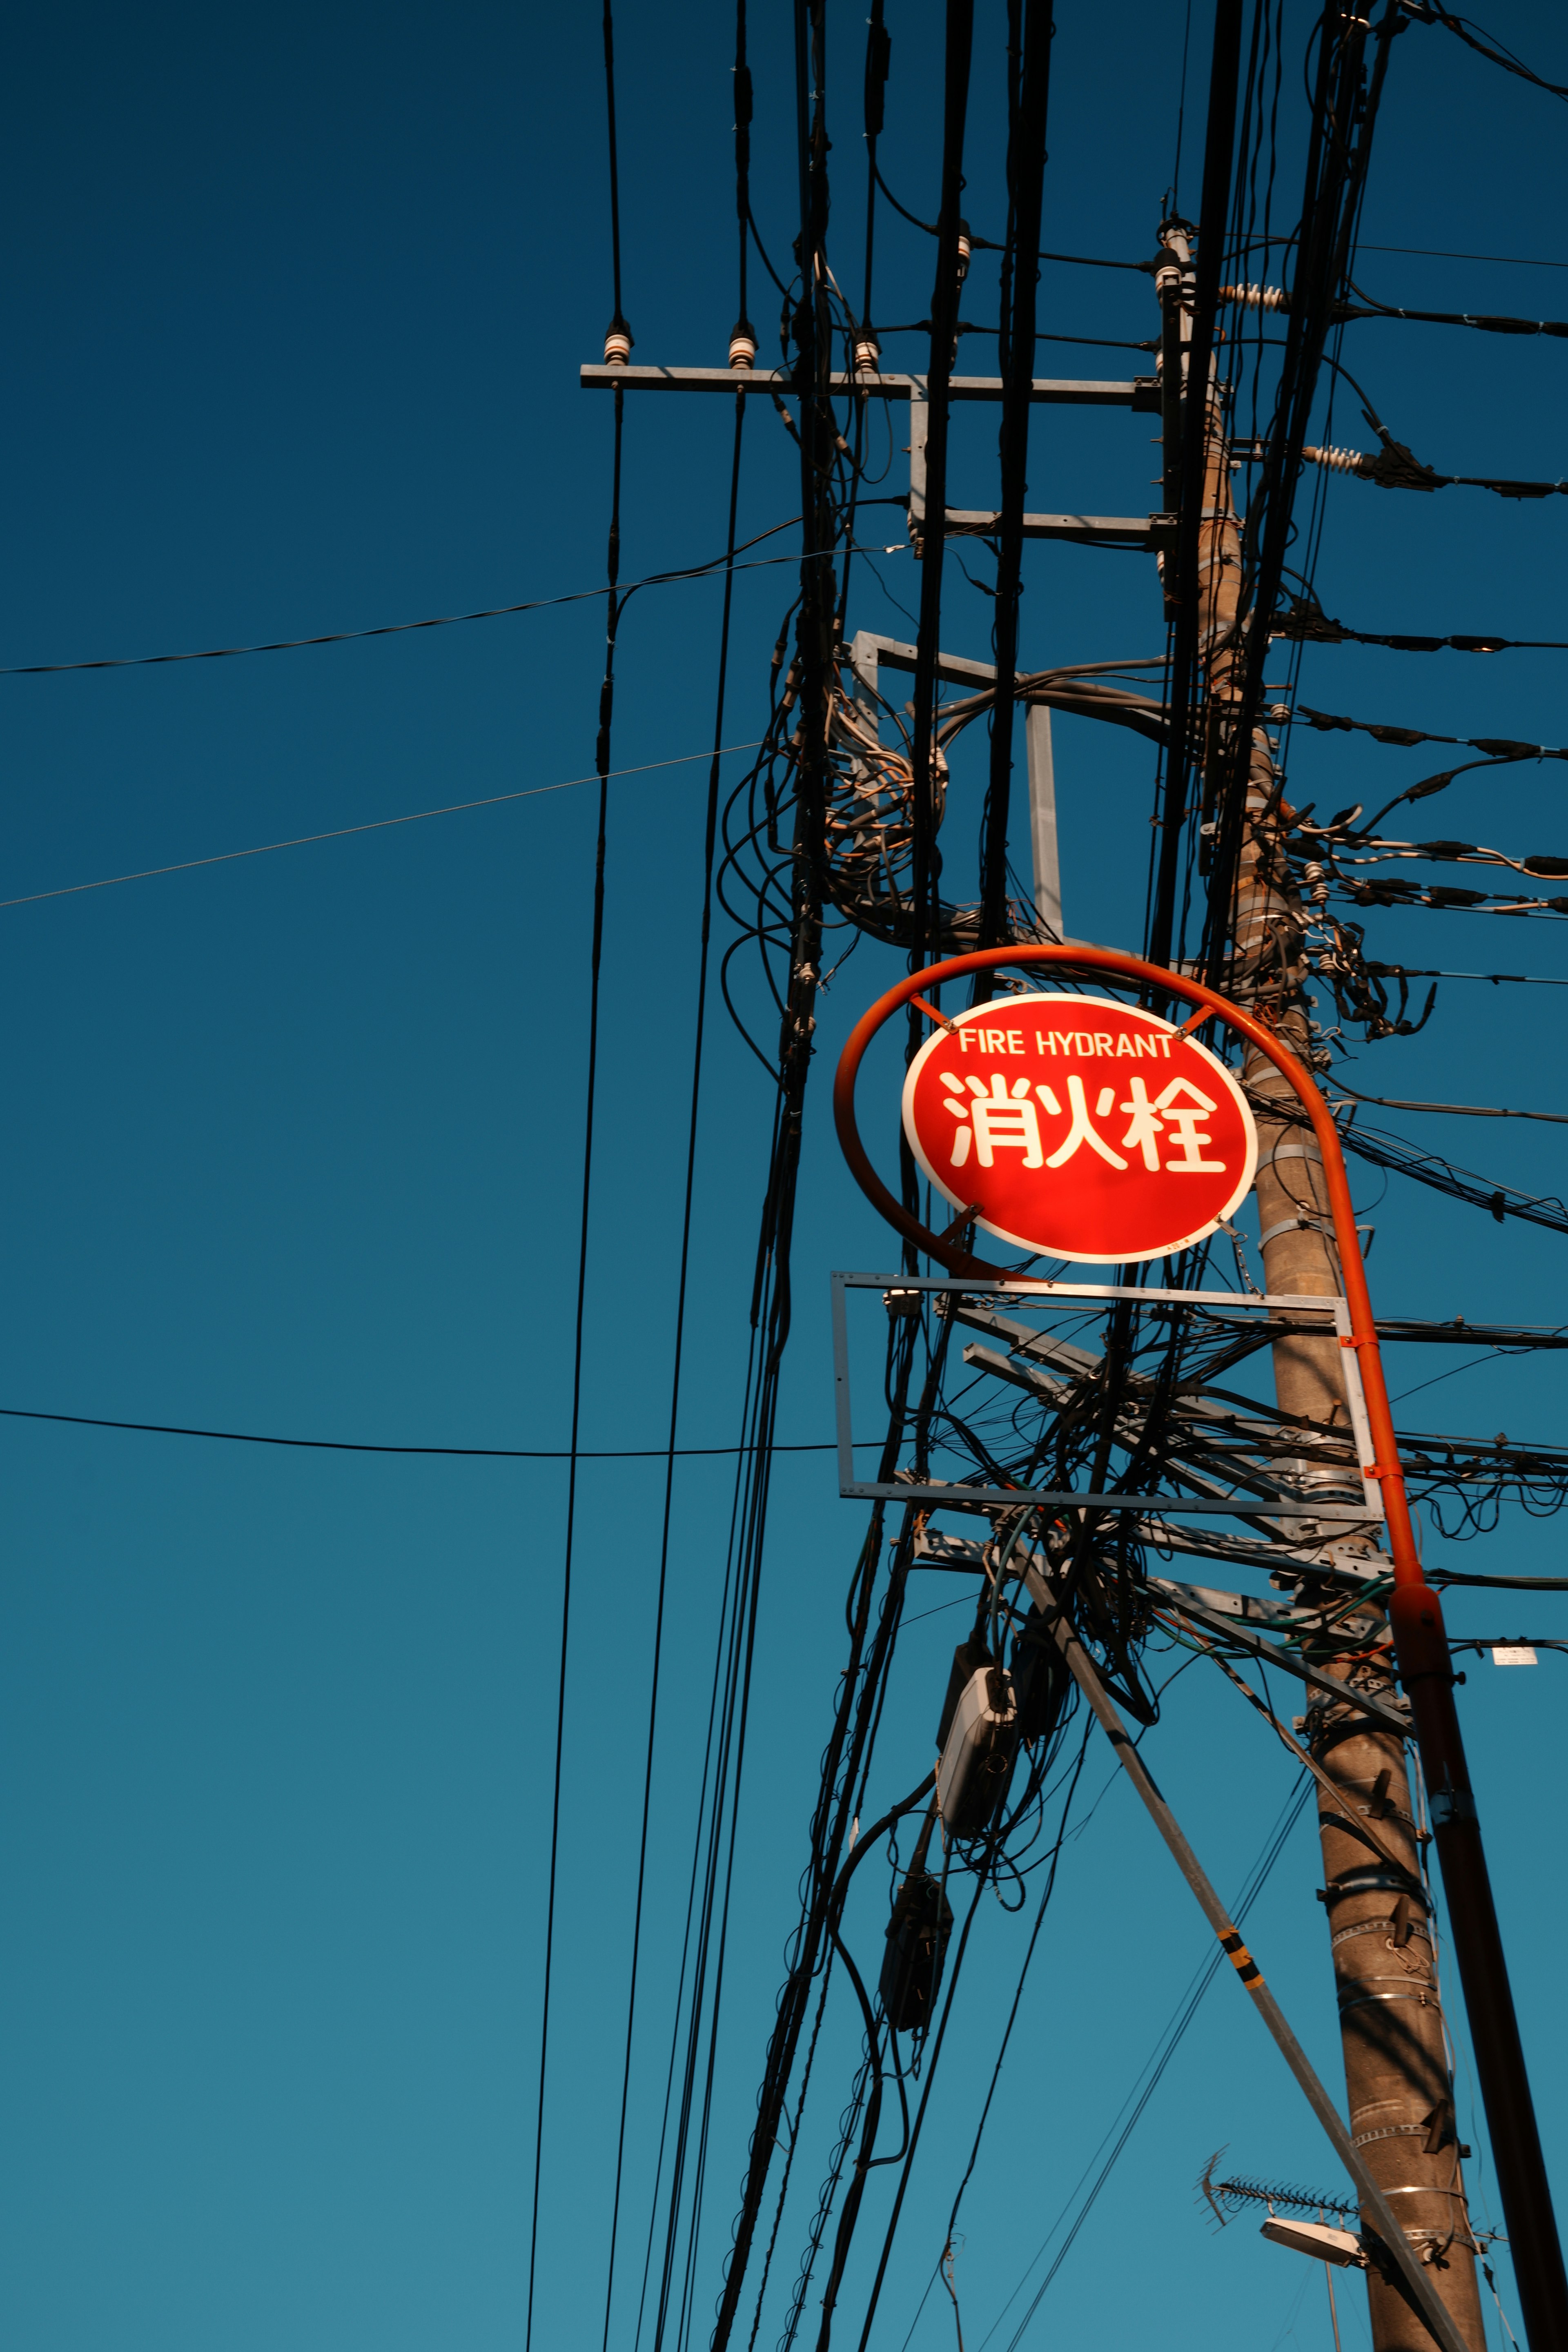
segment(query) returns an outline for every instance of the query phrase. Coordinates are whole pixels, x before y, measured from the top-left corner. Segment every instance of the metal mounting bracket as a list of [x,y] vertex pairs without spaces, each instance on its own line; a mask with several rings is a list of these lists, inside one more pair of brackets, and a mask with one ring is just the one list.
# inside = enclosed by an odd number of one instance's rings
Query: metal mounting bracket
[[[1025,726],[1035,908],[1050,938],[1063,939],[1060,883],[1050,709],[1042,703],[1025,704]],[[850,665],[865,693],[861,698],[874,722],[877,716],[879,670],[884,667],[912,674],[918,658],[916,646],[862,630],[855,635],[849,649]],[[939,654],[935,674],[942,682],[982,688],[994,685],[998,673],[994,666]]]
[[1364,1522],[1370,1528],[1384,1519],[1384,1504],[1372,1446],[1356,1351],[1345,1350],[1344,1379],[1353,1439],[1365,1492],[1358,1503],[1226,1496],[974,1486],[903,1478],[885,1483],[858,1478],[853,1455],[847,1296],[849,1290],[933,1293],[952,1298],[977,1297],[1038,1307],[1059,1301],[1069,1309],[1085,1300],[1111,1302],[1123,1299],[1146,1306],[1220,1307],[1233,1313],[1281,1310],[1328,1317],[1341,1337],[1350,1333],[1349,1307],[1342,1297],[1269,1293],[1244,1297],[1233,1292],[1184,1291],[1153,1287],[1073,1283],[1026,1277],[1002,1282],[879,1273],[835,1272],[830,1276],[839,1489],[843,1498],[922,1501],[952,1508],[1017,1508],[1025,1507],[1146,1513],[1156,1507],[1163,1516],[1205,1517],[1214,1515]]

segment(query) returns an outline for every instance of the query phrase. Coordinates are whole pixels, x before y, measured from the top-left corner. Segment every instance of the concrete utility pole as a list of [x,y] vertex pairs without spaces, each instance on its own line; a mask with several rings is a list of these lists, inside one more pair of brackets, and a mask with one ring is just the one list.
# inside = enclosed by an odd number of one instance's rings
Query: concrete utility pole
[[[1349,1695],[1359,1689],[1395,1704],[1389,1648],[1383,1642],[1356,1659],[1314,1662],[1346,1684],[1346,1703],[1319,1702],[1306,1719],[1312,1753],[1342,1795],[1342,1811],[1322,1793],[1318,1813],[1352,2139],[1424,2261],[1466,2341],[1481,2352],[1485,2342],[1428,1906],[1423,1890],[1405,1742],[1372,1725]],[[1161,232],[1168,261],[1156,278],[1166,320],[1161,360],[1169,470],[1172,419],[1205,436],[1199,568],[1199,646],[1210,715],[1203,764],[1217,773],[1239,697],[1241,550],[1223,403],[1214,370],[1200,394],[1184,381],[1194,286],[1188,230],[1173,222]],[[1299,1059],[1311,1066],[1303,913],[1289,872],[1285,845],[1292,813],[1283,802],[1269,738],[1260,727],[1250,742],[1246,828],[1233,903],[1231,997],[1265,1019]],[[1297,1121],[1259,1109],[1257,1193],[1266,1288],[1270,1292],[1333,1296],[1342,1293],[1318,1147]],[[1328,1334],[1282,1337],[1272,1347],[1277,1402],[1282,1410],[1321,1430],[1349,1426],[1338,1342]],[[1372,2268],[1367,2274],[1374,2352],[1427,2352],[1432,2338],[1403,2293]],[[1325,1537],[1346,1538],[1333,1506],[1362,1499],[1343,1471],[1301,1463],[1295,1474],[1324,1484]],[[1253,1051],[1244,1066],[1244,1082],[1262,1102],[1290,1094],[1273,1065]]]

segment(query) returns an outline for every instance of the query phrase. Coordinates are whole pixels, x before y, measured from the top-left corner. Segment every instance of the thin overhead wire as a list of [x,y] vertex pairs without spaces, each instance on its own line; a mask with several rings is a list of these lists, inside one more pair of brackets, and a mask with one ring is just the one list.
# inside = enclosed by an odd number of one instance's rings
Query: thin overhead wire
[[1481,34],[1479,28],[1439,5],[1439,0],[1402,0],[1405,16],[1415,21],[1440,26],[1489,62],[1549,94],[1568,101],[1568,85],[1554,84],[1537,73],[1503,45]]
[[[0,910],[164,876],[355,835],[576,788],[584,784],[654,772],[713,757],[709,751],[609,772],[607,780],[594,774],[397,816],[168,865],[0,900]],[[722,747],[725,753],[757,748],[752,742]]]
[[[525,2352],[531,2347],[537,2278],[538,2226],[542,2181],[568,1677],[573,1564],[575,1537],[599,1029],[607,837],[608,786],[616,636],[621,604],[616,593],[619,567],[624,394],[615,393],[611,509],[607,551],[608,599],[605,677],[601,689],[596,754],[599,791],[592,902],[588,1022],[580,1216],[571,1402],[570,1450],[562,1578],[562,1605],[533,2175],[530,2231]],[[606,70],[612,90],[609,2],[605,4]]]
[[[686,1163],[671,1371],[668,1453],[662,1508],[645,1763],[621,2094],[605,2302],[604,2352],[608,2352],[634,2042],[664,1634],[687,1307],[703,1062],[722,732],[727,688],[731,601],[727,583],[720,636],[712,750],[707,801]],[[745,400],[736,395],[729,506],[729,535],[733,541],[739,497]],[[744,8],[742,2],[738,48],[744,67]],[[745,317],[742,273],[741,316]]]
[[[102,657],[52,663],[0,667],[0,677],[53,675],[98,670],[132,668],[221,659],[352,642],[447,627],[569,605],[606,597],[612,591],[602,586],[469,612],[278,641],[129,657]],[[700,579],[722,569],[750,570],[802,561],[793,553],[736,567],[732,555],[720,556],[698,565],[651,574],[620,591],[622,603],[639,589]],[[733,553],[742,553],[801,520],[796,515],[742,543]]]
[[[1205,1957],[1121,2112],[1126,2118],[1079,2207],[1066,2235],[1023,2316],[1008,2340],[1007,2352],[1016,2352],[1038,2307],[1058,2273],[1226,1957],[1217,1948]],[[1311,1793],[1314,1782],[1303,1772],[1289,1794],[1279,1820],[1235,1907],[1234,1917],[1239,1927],[1269,1877]],[[980,2351],[990,2342],[1028,2276],[1027,2270],[982,2342]],[[1066,2208],[1028,2267],[1031,2271],[1066,2217]],[[1073,2196],[1083,2185],[1082,2175]]]
[[618,189],[618,144],[616,124],[613,15],[612,0],[604,0],[603,25],[607,127],[607,170],[614,310],[613,325],[625,328],[622,295],[622,271]]
[[[590,1461],[668,1460],[669,1446],[600,1449],[584,1448],[533,1449],[349,1441],[162,1423],[0,1406],[0,1417],[144,1433],[166,1434],[215,1441],[309,1450],[392,1455],[540,1461]],[[735,1457],[754,1450],[745,1444],[674,1448],[676,1458]],[[775,1440],[772,1450],[781,1453],[818,1453],[837,1451],[837,1440],[794,1443]],[[854,1441],[856,1450],[880,1449],[883,1440]]]
[[1568,262],[1535,257],[1513,257],[1451,252],[1444,249],[1411,248],[1363,243],[1358,247],[1361,251],[1499,264],[1504,266],[1543,268],[1556,269],[1568,268]]

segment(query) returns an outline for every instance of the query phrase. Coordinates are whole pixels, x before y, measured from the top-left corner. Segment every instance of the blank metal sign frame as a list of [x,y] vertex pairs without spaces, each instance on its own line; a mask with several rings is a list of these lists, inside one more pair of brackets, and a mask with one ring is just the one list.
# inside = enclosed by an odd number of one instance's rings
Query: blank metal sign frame
[[[1323,1497],[1298,1503],[1254,1495],[1237,1499],[1096,1491],[1059,1491],[863,1480],[856,1475],[853,1454],[847,1304],[847,1291],[920,1292],[1071,1307],[1086,1302],[1126,1300],[1143,1305],[1204,1306],[1240,1316],[1260,1310],[1327,1315],[1342,1340],[1352,1335],[1349,1307],[1342,1297],[1175,1290],[1025,1279],[992,1283],[899,1274],[833,1272],[831,1278],[837,1441],[840,1496],[846,1499],[921,1501],[934,1506],[1039,1507],[1147,1512],[1154,1500],[1166,1516],[1205,1517],[1222,1514],[1264,1517],[1362,1519],[1374,1525],[1384,1517],[1377,1478],[1363,1478],[1363,1507]],[[1357,1456],[1363,1474],[1376,1469],[1355,1349],[1343,1349],[1346,1392]]]

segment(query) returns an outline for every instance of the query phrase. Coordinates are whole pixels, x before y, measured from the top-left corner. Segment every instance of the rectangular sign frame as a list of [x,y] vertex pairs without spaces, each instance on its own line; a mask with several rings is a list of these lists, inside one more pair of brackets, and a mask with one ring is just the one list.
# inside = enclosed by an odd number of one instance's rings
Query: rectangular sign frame
[[[1338,1339],[1352,1337],[1349,1306],[1342,1297],[1183,1290],[1031,1279],[986,1282],[932,1276],[836,1271],[830,1274],[839,1494],[845,1499],[919,1501],[947,1508],[1039,1507],[1147,1513],[1156,1507],[1163,1516],[1220,1516],[1364,1522],[1374,1528],[1385,1517],[1379,1480],[1363,1476],[1364,1502],[1361,1508],[1341,1502],[1300,1502],[1253,1496],[1239,1499],[1084,1490],[1049,1491],[865,1480],[856,1476],[853,1451],[847,1299],[848,1291],[919,1292],[1007,1301],[1116,1301],[1220,1307],[1238,1316],[1271,1311],[1329,1317]],[[1363,1474],[1375,1466],[1356,1349],[1342,1351],[1345,1389],[1357,1458]]]

